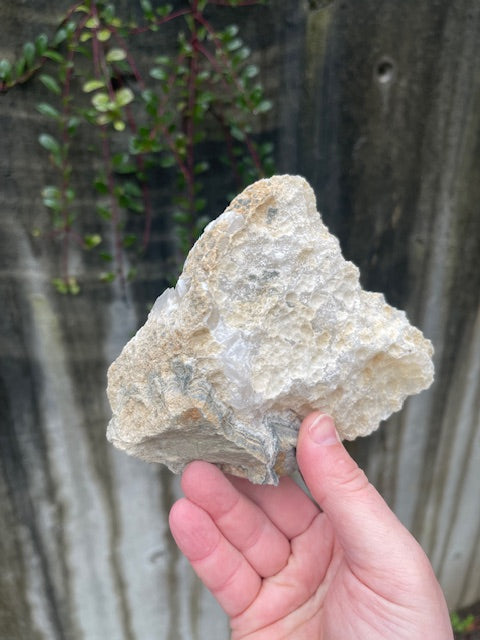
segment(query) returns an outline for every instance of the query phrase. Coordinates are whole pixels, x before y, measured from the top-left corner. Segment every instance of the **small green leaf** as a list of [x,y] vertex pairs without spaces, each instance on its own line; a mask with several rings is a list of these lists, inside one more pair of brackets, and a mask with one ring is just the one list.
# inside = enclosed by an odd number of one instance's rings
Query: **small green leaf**
[[119,119],[115,119],[113,123],[113,126],[116,131],[124,131],[126,127],[126,125],[124,121]]
[[88,32],[83,32],[80,37],[80,42],[85,42],[89,41],[92,37],[92,34]]
[[52,136],[48,134],[41,134],[39,137],[39,141],[41,145],[46,149],[52,153],[57,154],[60,152],[60,146],[57,140]]
[[160,65],[163,66],[170,64],[170,57],[165,55],[159,55],[161,56],[156,56],[154,59],[155,63]]
[[134,100],[134,94],[132,90],[128,88],[122,88],[116,92],[115,97],[115,102],[117,106],[122,107],[127,105]]
[[92,79],[84,83],[82,88],[84,92],[88,93],[101,88],[104,88],[105,84],[104,80]]
[[12,67],[11,63],[6,59],[2,59],[1,61],[0,59],[0,79],[5,80],[9,77],[11,73]]
[[35,49],[35,45],[31,42],[26,42],[23,47],[23,54],[25,58],[27,67],[31,67],[34,61],[35,57],[36,50]]
[[143,11],[145,15],[148,19],[151,19],[154,15],[152,5],[150,1],[148,0],[140,0],[140,3]]
[[149,74],[151,77],[157,80],[164,80],[167,78],[167,74],[165,70],[160,67],[155,67],[151,69],[150,68]]
[[255,110],[256,113],[265,113],[268,111],[272,109],[273,103],[269,100],[262,100],[257,106]]
[[137,241],[137,236],[134,234],[126,234],[123,240],[123,246],[126,248],[132,247]]
[[66,31],[68,37],[72,36],[75,32],[77,28],[77,24],[76,23],[74,20],[70,20],[66,25],[65,27]]
[[112,272],[102,272],[100,275],[100,279],[102,282],[109,283],[113,282],[115,279],[115,274]]
[[41,74],[39,77],[40,81],[52,92],[58,95],[62,94],[61,93],[61,89],[56,79],[49,75],[45,74]]
[[260,151],[263,155],[267,155],[272,153],[274,149],[274,146],[272,142],[266,142],[261,145],[259,149]]
[[75,277],[71,276],[70,276],[67,281],[68,291],[71,295],[78,295],[80,292],[80,288],[77,281]]
[[231,25],[230,25],[225,29],[224,34],[227,38],[231,38],[235,37],[238,33],[239,32],[239,28],[237,25],[233,24]]
[[158,96],[150,89],[145,89],[141,94],[142,99],[148,104],[151,105],[156,106],[158,103]]
[[206,207],[207,202],[205,198],[199,198],[195,199],[195,210],[198,212],[202,210]]
[[124,174],[128,174],[136,172],[136,165],[131,161],[128,153],[118,153],[113,156],[112,161],[113,167],[116,173]]
[[169,168],[175,165],[175,159],[173,155],[172,154],[168,154],[161,157],[159,163],[162,168]]
[[194,173],[197,175],[203,173],[209,169],[209,163],[205,161],[204,161],[197,163],[194,168]]
[[127,275],[127,280],[131,281],[132,280],[136,277],[138,269],[134,267],[131,267],[128,272]]
[[60,113],[59,112],[56,108],[51,105],[47,103],[39,103],[36,108],[43,115],[54,119],[58,119],[60,117]]
[[98,215],[105,220],[110,220],[112,217],[111,211],[107,208],[99,205],[96,210],[97,210]]
[[142,192],[140,188],[137,183],[130,180],[126,181],[124,186],[125,192],[127,195],[135,197],[141,197],[142,193]]
[[205,227],[210,221],[209,217],[207,216],[200,216],[196,222],[195,225],[195,234],[198,238],[199,237],[203,231]]
[[59,211],[61,207],[60,206],[59,202],[56,200],[51,199],[47,198],[43,198],[43,203],[46,207],[55,211]]
[[69,135],[74,135],[76,132],[81,121],[78,117],[72,116],[67,122],[67,131]]
[[110,49],[106,55],[106,60],[109,62],[117,62],[123,60],[127,57],[126,51],[124,49],[118,48],[112,48],[114,49]]
[[107,93],[103,92],[99,92],[93,96],[91,101],[96,110],[103,113],[108,111],[113,106]]
[[96,247],[97,246],[102,242],[102,237],[98,234],[86,234],[84,237],[84,244],[87,249],[91,249]]
[[86,21],[85,26],[90,29],[97,29],[100,25],[98,18],[99,17],[93,16]]
[[44,187],[42,190],[42,197],[45,198],[49,198],[54,199],[59,197],[60,195],[60,191],[57,187],[49,185],[49,186]]
[[250,56],[251,52],[249,48],[245,46],[237,50],[234,56],[233,60],[234,64],[237,64],[245,60]]
[[248,78],[252,78],[258,75],[259,71],[259,69],[256,65],[252,64],[246,67],[243,71],[243,73],[244,77]]
[[245,139],[245,133],[238,126],[234,125],[230,127],[230,131],[231,135],[237,140],[240,141],[244,141]]
[[173,9],[172,5],[168,4],[162,6],[160,6],[156,8],[156,12],[159,17],[165,17],[171,13]]
[[108,192],[108,188],[107,184],[105,180],[99,177],[97,177],[94,181],[94,186],[97,192],[101,194],[107,194]]
[[15,75],[18,77],[22,76],[25,70],[26,61],[24,57],[22,56],[17,62],[15,65]]
[[58,293],[65,295],[68,293],[68,285],[66,281],[65,283],[65,280],[61,278],[56,278],[52,280],[52,283]]
[[96,118],[95,123],[101,126],[107,125],[110,121],[111,123],[111,117],[109,114],[105,113],[100,115]]
[[111,31],[107,29],[103,29],[99,31],[98,30],[97,37],[100,42],[105,42],[109,40],[111,36]]
[[238,49],[242,46],[243,43],[242,43],[241,39],[237,38],[235,38],[227,43],[226,47],[229,52],[234,51]]
[[48,46],[48,37],[46,34],[42,33],[35,39],[35,48],[38,55],[43,55],[45,52]]
[[64,41],[67,37],[67,30],[64,28],[62,28],[57,31],[52,41],[52,47],[56,47]]
[[62,55],[57,52],[52,50],[48,50],[43,53],[43,56],[52,60],[58,63],[62,63],[64,59]]

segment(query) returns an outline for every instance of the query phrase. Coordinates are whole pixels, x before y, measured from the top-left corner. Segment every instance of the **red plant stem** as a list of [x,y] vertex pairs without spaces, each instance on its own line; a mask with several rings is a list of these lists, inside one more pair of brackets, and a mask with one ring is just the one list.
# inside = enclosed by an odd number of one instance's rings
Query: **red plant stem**
[[[239,92],[244,93],[244,88],[233,68],[227,55],[225,54],[222,43],[211,24],[205,18],[202,14],[199,13],[194,16],[205,28],[210,35],[217,51],[219,51],[223,58],[231,73],[232,77]],[[224,77],[225,73],[222,67],[215,58],[208,50],[207,48],[200,44],[199,46],[199,50],[209,61],[216,69],[219,74],[221,75],[224,82],[226,84]],[[253,111],[254,105],[251,103],[248,105]]]
[[242,186],[242,180],[238,166],[238,163],[234,153],[234,146],[233,137],[231,134],[230,129],[222,113],[212,110],[212,113],[219,123],[222,129],[226,143],[227,149],[227,153],[234,172],[235,180],[237,186],[237,190],[240,190]]
[[[42,68],[49,59],[47,56],[41,56],[36,64],[31,68],[26,71],[19,77],[9,83],[5,82],[0,82],[0,93],[6,93],[11,88],[18,84],[22,84],[28,81],[31,77],[35,75],[38,70]],[[71,7],[70,7],[62,20],[58,26],[56,31],[58,32],[68,21],[75,12],[79,6],[83,5],[83,0],[79,0],[81,1],[76,3]]]
[[[151,225],[153,213],[149,191],[144,178],[142,181],[142,199],[144,204],[145,214],[144,230],[143,234],[142,245],[143,250],[147,249],[150,239]],[[130,107],[126,107],[126,111],[128,124],[130,129],[134,135],[137,131],[137,127]],[[145,164],[142,155],[137,155],[135,159],[138,171],[143,174],[145,168]]]
[[[196,26],[196,18],[199,14],[198,9],[198,0],[193,0],[192,7],[194,18],[190,40],[192,51],[190,61],[190,67],[187,86],[188,96],[188,105],[186,113],[186,121],[185,125],[187,142],[187,170],[188,174],[187,185],[187,194],[190,212],[192,219],[192,226],[195,212],[195,180],[194,176],[195,162],[195,147],[194,143],[195,131],[195,120],[196,86],[196,81],[198,74],[198,36]],[[193,240],[193,229],[191,229],[191,240]]]
[[[151,229],[151,225],[153,216],[152,206],[150,196],[150,192],[144,180],[142,187],[142,198],[144,203],[145,211],[145,216],[144,229],[142,243],[142,247],[145,252],[150,242]],[[142,171],[144,166],[143,158],[139,157],[138,159],[138,163]]]
[[111,26],[111,30],[115,38],[124,51],[125,51],[128,63],[141,90],[145,90],[145,83],[142,76],[139,71],[134,59],[130,52],[128,47],[123,38],[119,35],[118,30]]
[[254,143],[250,137],[245,132],[245,143],[248,149],[257,170],[261,178],[265,176],[265,173],[261,161]]
[[[161,19],[157,19],[151,22],[156,26],[160,26],[175,19],[184,15],[192,14],[192,10],[188,8],[184,9],[178,10]],[[144,27],[139,27],[131,29],[130,34],[135,35],[147,32],[151,30],[151,24]]]
[[[102,143],[103,161],[105,172],[107,179],[107,187],[110,198],[112,213],[112,224],[114,239],[114,254],[116,269],[123,291],[126,285],[126,281],[124,271],[124,257],[122,241],[121,220],[120,211],[117,199],[115,195],[115,182],[112,167],[112,162],[111,151],[109,142],[107,125],[101,125],[102,135]],[[101,44],[98,38],[98,33],[99,27],[92,30],[92,43],[93,55],[96,77],[103,76],[106,84],[109,95],[112,100],[115,98],[115,94]],[[98,12],[95,2],[92,1],[91,8],[92,17],[98,18]]]
[[259,0],[243,0],[233,5],[228,1],[230,0],[209,0],[209,4],[219,5],[224,6],[228,6],[233,7],[231,6],[239,7],[256,5],[260,4]]
[[[229,68],[233,79],[237,88],[240,92],[244,93],[244,88],[236,75],[228,57],[225,53],[221,42],[211,24],[201,14],[197,14],[196,19],[206,28],[214,43],[217,51],[219,51],[224,59],[225,63]],[[225,74],[224,70],[212,54],[203,45],[199,44],[199,50],[209,61],[216,69],[221,76],[224,83],[228,86],[224,78]],[[250,108],[254,108],[250,102]]]
[[61,135],[63,149],[62,158],[63,162],[62,173],[61,196],[61,204],[63,224],[63,235],[61,265],[61,271],[64,282],[68,284],[69,274],[69,264],[70,242],[72,235],[71,223],[69,219],[69,205],[67,195],[67,190],[70,182],[71,166],[68,162],[69,139],[68,126],[68,120],[71,111],[70,106],[70,96],[71,80],[73,72],[74,44],[77,44],[82,29],[86,21],[86,17],[77,27],[73,35],[73,41],[69,47],[62,98]]
[[[101,75],[100,52],[99,41],[95,30],[92,36],[92,52],[94,67],[94,74],[95,78],[99,78]],[[95,3],[92,2],[92,10],[91,15],[98,18],[98,15]]]
[[174,141],[169,133],[167,128],[163,125],[160,122],[157,126],[161,131],[169,147],[171,152],[174,157],[179,168],[186,182],[188,181],[188,170],[187,166],[183,161],[177,149]]
[[[260,158],[251,139],[245,132],[245,143],[260,176],[264,176],[264,172]],[[228,84],[224,77],[223,69],[213,55],[203,46],[199,43],[198,47],[198,51],[204,55],[221,76],[224,83],[228,88]],[[232,76],[239,90],[243,92],[243,88],[232,70]],[[219,47],[222,52],[221,43],[219,43]],[[208,25],[206,21],[201,24]],[[253,105],[249,106],[253,109]]]
[[104,166],[106,170],[107,182],[108,190],[110,197],[112,212],[112,225],[114,233],[114,254],[117,271],[122,287],[125,287],[125,280],[123,264],[123,254],[120,213],[117,200],[114,191],[114,180],[113,173],[111,169],[112,164],[111,159],[111,152],[107,133],[106,129],[107,125],[102,125],[102,147]]
[[[165,95],[164,99],[157,109],[156,115],[158,122],[163,115],[168,105],[169,98],[168,96],[177,78],[176,72],[172,72],[168,78],[167,91],[165,91]],[[157,123],[152,129],[149,136],[152,141],[155,138],[161,128],[160,122]],[[176,66],[179,66],[183,62],[185,58],[185,54],[180,54],[176,60]]]
[[67,24],[68,21],[71,17],[77,10],[80,6],[84,4],[84,0],[80,0],[80,1],[74,4],[73,6],[68,9],[57,30],[57,31]]
[[[95,68],[95,73],[96,77],[102,76],[106,82],[107,90],[112,101],[115,97],[115,92],[113,88],[109,71],[106,62],[104,52],[98,37],[99,27],[95,27],[92,31],[92,39],[93,57]],[[92,1],[92,10],[91,14],[99,23],[99,18],[96,4]]]
[[[142,199],[144,204],[145,214],[145,218],[142,245],[144,252],[147,248],[150,240],[151,229],[151,225],[153,214],[149,190],[144,179],[142,182]],[[117,29],[112,29],[114,36],[125,51],[129,65],[139,86],[143,90],[145,87],[145,82],[136,65],[123,38],[118,33]],[[137,131],[137,127],[130,107],[126,108],[127,119],[130,130],[134,135]],[[135,157],[136,164],[140,174],[144,172],[145,166],[144,159],[140,154]]]

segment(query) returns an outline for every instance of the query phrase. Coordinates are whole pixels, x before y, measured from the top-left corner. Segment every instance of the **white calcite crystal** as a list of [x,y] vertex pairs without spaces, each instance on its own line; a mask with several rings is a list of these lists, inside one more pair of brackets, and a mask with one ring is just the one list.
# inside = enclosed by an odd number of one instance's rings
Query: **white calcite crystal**
[[341,437],[350,440],[373,431],[393,412],[400,409],[406,397],[427,388],[433,380],[432,347],[419,330],[409,324],[404,313],[389,306],[382,295],[361,290],[358,269],[343,258],[337,239],[329,233],[318,214],[312,189],[302,177],[278,176],[254,183],[233,200],[224,213],[210,223],[189,254],[176,287],[166,290],[157,300],[143,326],[110,367],[108,393],[113,413],[106,436],[114,445],[145,460],[164,463],[174,472],[180,472],[188,462],[198,459],[213,462],[227,472],[247,478],[256,483],[278,483],[278,476],[295,470],[295,447],[300,421],[313,409],[332,414]]

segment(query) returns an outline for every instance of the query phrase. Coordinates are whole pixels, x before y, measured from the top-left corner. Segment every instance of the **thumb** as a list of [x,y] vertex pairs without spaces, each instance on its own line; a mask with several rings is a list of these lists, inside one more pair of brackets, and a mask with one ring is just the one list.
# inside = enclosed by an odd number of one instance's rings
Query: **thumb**
[[320,413],[313,413],[304,420],[300,429],[297,447],[297,460],[304,479],[312,495],[331,522],[337,539],[340,543],[349,562],[369,571],[376,566],[383,571],[387,568],[400,567],[404,561],[404,554],[408,551],[410,555],[417,545],[414,539],[396,517],[343,446],[336,431],[332,418]]

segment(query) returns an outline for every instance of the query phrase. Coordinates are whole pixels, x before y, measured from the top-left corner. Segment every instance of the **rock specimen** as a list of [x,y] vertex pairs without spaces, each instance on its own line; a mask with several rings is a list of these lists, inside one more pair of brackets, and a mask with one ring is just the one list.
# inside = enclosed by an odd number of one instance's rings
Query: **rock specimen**
[[278,477],[295,469],[295,447],[300,420],[316,408],[333,415],[341,437],[350,440],[374,431],[382,420],[400,409],[406,397],[428,387],[433,380],[432,347],[419,330],[409,324],[404,313],[386,304],[383,295],[361,290],[358,269],[343,258],[337,239],[328,232],[317,211],[313,191],[302,177],[279,176],[257,182],[236,197],[223,214],[211,222],[190,252],[176,287],[165,291],[155,302],[147,321],[110,367],[108,393],[113,413],[106,437],[116,446],[147,461],[162,462],[176,473],[195,458],[213,462],[225,471],[261,483],[277,483]]

